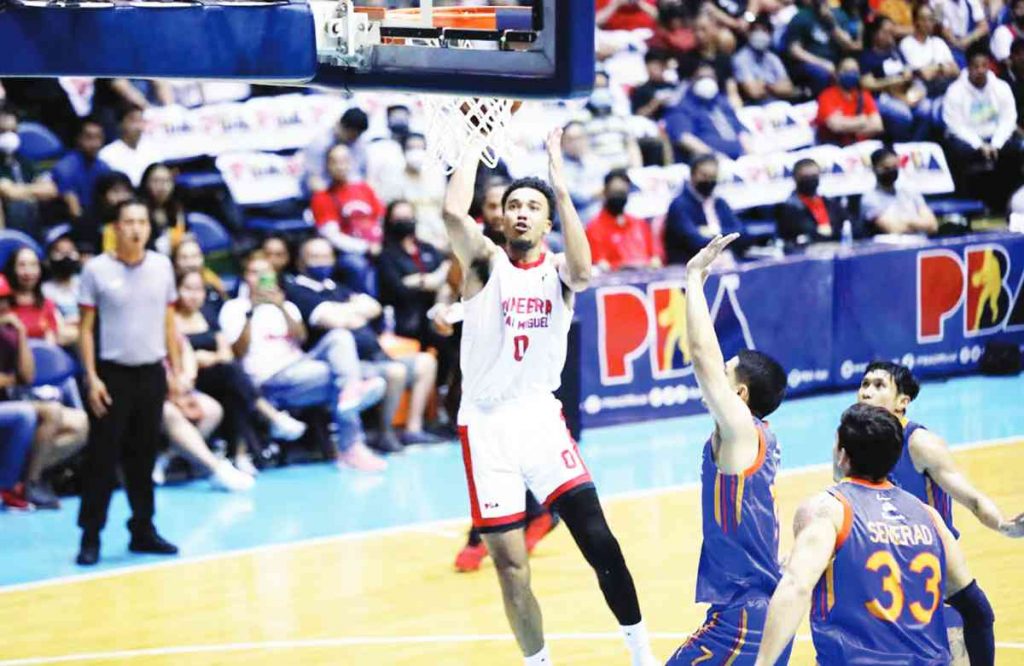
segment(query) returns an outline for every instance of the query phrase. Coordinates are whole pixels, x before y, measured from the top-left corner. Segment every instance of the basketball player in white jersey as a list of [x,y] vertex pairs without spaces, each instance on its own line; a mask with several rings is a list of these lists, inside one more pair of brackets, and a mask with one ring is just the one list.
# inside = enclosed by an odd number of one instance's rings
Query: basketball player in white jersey
[[[547,137],[551,186],[537,178],[514,180],[503,196],[505,248],[493,244],[469,215],[479,155],[475,150],[453,174],[445,197],[444,217],[454,253],[464,271],[462,291],[465,311],[461,348],[463,394],[458,420],[474,525],[479,528],[496,565],[507,617],[527,665],[552,663],[543,637],[541,611],[531,589],[529,563],[524,538],[525,488],[559,513],[588,563],[594,568],[605,600],[621,625],[633,666],[656,665],[642,620],[634,584],[618,544],[606,522],[591,477],[565,425],[559,401],[552,395],[560,383],[576,292],[587,289],[591,274],[591,255],[584,229],[572,204],[563,173],[560,128]],[[544,240],[556,211],[562,223],[566,252],[555,256],[545,251]]]

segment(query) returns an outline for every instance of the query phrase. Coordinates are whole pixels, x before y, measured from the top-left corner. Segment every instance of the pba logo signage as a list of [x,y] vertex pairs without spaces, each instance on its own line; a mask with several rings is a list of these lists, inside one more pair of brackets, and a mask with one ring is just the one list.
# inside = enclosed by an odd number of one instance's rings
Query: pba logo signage
[[[606,286],[599,289],[596,295],[598,353],[601,385],[608,386],[632,384],[642,364],[648,367],[653,380],[667,380],[692,374],[690,351],[686,335],[686,293],[680,281],[664,281],[648,283],[645,289],[631,285]],[[723,347],[755,348],[749,326],[736,295],[740,277],[735,275],[726,275],[719,281],[711,307],[711,315],[719,331]]]
[[917,342],[923,344],[942,342],[952,331],[950,327],[958,327],[966,339],[1006,331],[1024,331],[1024,270],[1014,284],[1010,282],[1011,268],[1011,257],[1005,246],[998,244],[967,245],[961,252],[945,248],[925,250],[918,253],[916,290],[917,298]]

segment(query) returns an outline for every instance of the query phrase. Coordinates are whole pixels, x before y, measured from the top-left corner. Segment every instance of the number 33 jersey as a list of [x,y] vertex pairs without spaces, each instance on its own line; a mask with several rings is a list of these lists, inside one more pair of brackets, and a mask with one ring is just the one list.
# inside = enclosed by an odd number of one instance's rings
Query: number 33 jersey
[[875,484],[860,480],[846,479],[828,491],[843,504],[845,515],[843,528],[838,536],[834,558],[815,588],[810,619],[813,640],[820,664],[835,665],[871,664],[878,666],[930,666],[951,663],[942,609],[945,593],[945,554],[933,517],[917,498],[888,482]]
[[460,362],[463,376],[463,403],[491,405],[521,398],[553,393],[560,385],[561,374],[566,358],[567,339],[573,312],[565,296],[566,288],[559,276],[554,256],[545,253],[533,264],[514,264],[503,251],[498,251],[492,263],[489,278],[479,293],[464,302],[465,313],[462,333]]

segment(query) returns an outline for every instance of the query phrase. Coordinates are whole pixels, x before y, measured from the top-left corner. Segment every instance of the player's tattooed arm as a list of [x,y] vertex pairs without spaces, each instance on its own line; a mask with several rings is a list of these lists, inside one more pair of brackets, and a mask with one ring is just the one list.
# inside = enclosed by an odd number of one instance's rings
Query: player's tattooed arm
[[555,194],[557,211],[561,224],[565,243],[564,264],[560,266],[560,277],[567,287],[574,292],[584,291],[588,286],[592,275],[592,257],[589,243],[583,225],[573,204],[564,173],[564,161],[561,146],[562,130],[559,126],[549,133],[546,143],[549,161],[549,172],[550,182]]
[[957,466],[948,446],[944,440],[934,433],[920,428],[911,436],[910,447],[911,456],[915,466],[918,470],[925,473],[957,502],[967,508],[987,527],[1013,538],[1024,537],[1024,513],[1011,520],[1007,520],[993,500],[978,489]]
[[480,152],[467,148],[465,158],[452,175],[446,191],[443,210],[444,223],[452,245],[453,252],[464,270],[464,280],[469,279],[472,274],[471,268],[483,261],[488,262],[497,248],[491,241],[484,236],[480,227],[469,214],[474,194],[474,187]]
[[724,358],[715,332],[704,290],[704,282],[714,261],[739,234],[731,234],[724,237],[719,236],[712,240],[688,262],[686,278],[686,332],[695,374],[705,403],[716,423],[718,445],[716,459],[719,469],[726,474],[737,474],[748,468],[757,457],[759,443],[758,434],[747,405],[733,387],[727,375]]
[[808,615],[813,589],[832,559],[843,520],[843,508],[839,501],[827,493],[821,493],[804,502],[798,509],[794,522],[795,543],[783,570],[783,576],[771,599],[755,666],[773,666],[792,639],[804,618]]

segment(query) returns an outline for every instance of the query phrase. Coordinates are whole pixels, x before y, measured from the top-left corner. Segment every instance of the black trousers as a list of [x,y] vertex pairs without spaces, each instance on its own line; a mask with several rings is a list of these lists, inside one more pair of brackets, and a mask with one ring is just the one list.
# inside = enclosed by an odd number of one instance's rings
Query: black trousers
[[238,440],[242,438],[251,454],[260,451],[265,446],[255,430],[256,411],[255,404],[260,396],[252,381],[237,362],[216,364],[199,370],[196,381],[196,388],[212,397],[223,406],[225,415],[222,427],[225,436],[233,450]]
[[102,419],[90,414],[90,436],[86,451],[81,505],[78,522],[84,532],[98,534],[105,525],[111,496],[117,484],[116,470],[118,463],[122,464],[128,499],[132,512],[129,528],[134,534],[153,530],[154,492],[152,473],[161,435],[162,411],[167,392],[165,371],[162,363],[139,366],[127,366],[101,361],[97,370],[113,401]]

